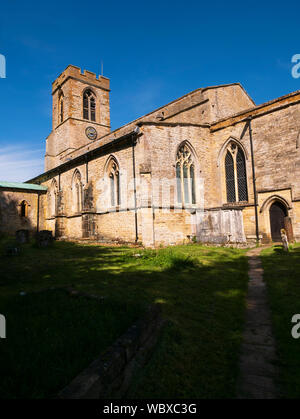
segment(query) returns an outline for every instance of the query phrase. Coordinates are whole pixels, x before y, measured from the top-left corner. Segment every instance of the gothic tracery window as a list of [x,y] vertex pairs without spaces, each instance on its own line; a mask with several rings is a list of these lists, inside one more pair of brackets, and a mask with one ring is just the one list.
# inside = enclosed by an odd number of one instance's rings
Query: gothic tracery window
[[176,158],[176,170],[177,192],[177,199],[178,203],[192,204],[196,204],[195,183],[195,166],[193,157],[191,151],[188,146],[185,144],[179,148]]
[[83,118],[91,121],[95,121],[96,119],[96,101],[95,96],[91,90],[86,90],[83,95]]
[[73,178],[72,190],[73,194],[73,207],[76,213],[77,213],[81,212],[82,208],[82,184],[80,172],[77,169],[74,173]]
[[49,216],[52,217],[56,216],[57,215],[57,211],[58,193],[58,188],[57,183],[55,179],[52,180],[51,186],[48,193],[48,202]]
[[110,187],[110,202],[112,207],[119,206],[120,204],[120,177],[119,168],[117,162],[113,159],[112,158],[107,168],[108,172]]
[[243,152],[241,148],[234,142],[230,142],[225,152],[225,166],[226,188],[227,202],[248,201],[247,181],[246,174],[246,166],[245,157]]

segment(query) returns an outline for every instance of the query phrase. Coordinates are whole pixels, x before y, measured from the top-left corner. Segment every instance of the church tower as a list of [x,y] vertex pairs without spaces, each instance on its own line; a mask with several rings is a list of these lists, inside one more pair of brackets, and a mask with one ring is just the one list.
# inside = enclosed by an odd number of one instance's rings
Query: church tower
[[89,144],[106,134],[110,132],[109,78],[101,76],[97,77],[95,73],[90,72],[86,70],[82,73],[80,68],[75,66],[69,65],[58,77],[52,84],[52,95],[53,99],[52,114],[53,119],[52,124],[52,131],[46,140],[45,172],[65,162],[68,158],[68,154],[81,147]]

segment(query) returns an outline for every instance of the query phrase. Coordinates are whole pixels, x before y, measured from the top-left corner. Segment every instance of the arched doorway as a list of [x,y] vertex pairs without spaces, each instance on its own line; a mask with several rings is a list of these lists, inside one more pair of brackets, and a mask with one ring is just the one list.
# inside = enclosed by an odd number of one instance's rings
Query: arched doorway
[[281,237],[280,230],[283,228],[285,228],[284,219],[288,214],[287,215],[287,210],[285,206],[280,202],[279,201],[275,201],[271,206],[269,212],[270,210],[270,218],[271,236],[273,241],[281,241]]

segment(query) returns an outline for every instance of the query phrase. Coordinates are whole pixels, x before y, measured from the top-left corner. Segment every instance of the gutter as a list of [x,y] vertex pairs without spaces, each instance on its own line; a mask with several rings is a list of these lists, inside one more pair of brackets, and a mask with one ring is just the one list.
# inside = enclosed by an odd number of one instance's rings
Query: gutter
[[40,195],[38,192],[37,197],[37,225],[36,230],[37,228],[37,234],[39,231],[39,219],[40,203]]

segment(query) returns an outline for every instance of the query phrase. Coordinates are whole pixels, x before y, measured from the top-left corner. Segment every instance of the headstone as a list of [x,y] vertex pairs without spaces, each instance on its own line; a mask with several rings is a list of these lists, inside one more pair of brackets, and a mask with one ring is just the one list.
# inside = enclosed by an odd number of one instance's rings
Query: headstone
[[284,218],[284,229],[285,229],[288,240],[289,243],[294,242],[294,237],[292,224],[291,217],[288,216]]
[[288,247],[289,245],[287,235],[285,229],[281,229],[280,231],[281,235],[281,237],[283,245],[283,249],[288,252],[289,251],[289,247]]
[[39,231],[36,235],[36,240],[38,247],[47,247],[53,243],[53,238],[52,231],[46,230],[41,230],[43,231]]
[[28,243],[29,241],[29,230],[23,229],[16,231],[15,236],[16,234],[16,241],[21,244]]
[[10,244],[12,245],[8,245],[5,250],[6,251],[6,255],[9,256],[15,256],[20,255],[21,251],[21,248],[16,244]]

